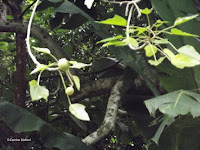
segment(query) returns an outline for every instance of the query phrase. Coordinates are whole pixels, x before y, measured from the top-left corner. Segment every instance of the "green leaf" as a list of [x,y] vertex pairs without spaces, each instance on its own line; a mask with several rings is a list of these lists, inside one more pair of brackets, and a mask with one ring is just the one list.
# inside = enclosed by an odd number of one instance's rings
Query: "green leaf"
[[175,57],[174,53],[170,50],[166,48],[162,51],[171,59],[173,59]]
[[148,57],[150,57],[154,55],[154,53],[155,55],[157,51],[157,47],[151,44],[147,44],[149,45],[146,45],[144,49],[145,51],[145,55]]
[[167,57],[160,57],[157,61],[153,60],[148,60],[148,62],[152,65],[157,66],[163,62],[163,60]]
[[186,32],[184,32],[176,28],[172,28],[171,31],[172,34],[176,35],[187,36],[191,36],[198,37],[198,35],[191,34]]
[[126,19],[125,19],[122,17],[118,15],[116,15],[112,18],[110,18],[106,20],[102,21],[101,21],[98,23],[113,25],[122,26],[126,26],[127,22]]
[[88,64],[80,63],[76,61],[69,61],[71,65],[72,64],[73,65],[69,67],[72,68],[80,69],[88,66],[91,66],[91,64]]
[[174,26],[176,26],[191,20],[197,17],[199,15],[197,14],[195,15],[183,17],[180,17],[175,20]]
[[163,118],[163,120],[161,124],[155,134],[154,137],[150,138],[157,144],[158,144],[158,142],[162,133],[163,133],[165,126],[167,126],[170,121],[171,119],[173,119],[168,116],[166,114]]
[[169,22],[167,21],[165,21],[157,20],[155,24],[155,27],[159,27],[164,24]]
[[145,32],[149,27],[138,27],[138,28],[134,30],[134,32],[137,31],[138,32],[137,35],[139,35]]
[[47,0],[54,3],[62,2],[61,1],[63,0]]
[[24,109],[1,98],[0,101],[0,116],[1,118],[10,129],[17,133],[22,133],[29,132],[28,135],[31,132],[35,131],[40,134],[40,139],[42,144],[49,149],[57,148],[61,150],[89,150],[89,148],[78,138],[71,134],[65,132],[61,132],[59,131],[48,123],[44,121],[32,113],[25,109]]
[[49,66],[50,65],[39,64],[41,65],[37,65],[35,69],[29,74],[33,74],[38,72],[41,71],[42,71],[48,68]]
[[78,76],[73,75],[72,78],[73,76],[73,80],[78,91],[80,91],[80,80]]
[[200,54],[196,51],[194,47],[190,45],[186,45],[178,49],[178,52],[185,55],[194,59],[196,59],[200,61]]
[[171,61],[172,64],[178,68],[183,69],[185,67],[193,67],[200,64],[200,62],[195,59],[192,59],[192,58],[182,54],[177,54]]
[[116,40],[121,39],[124,37],[121,35],[117,35],[119,36],[107,38],[97,42],[97,44],[107,42]]
[[47,48],[45,48],[33,47],[34,49],[42,53],[49,54],[51,54],[50,50]]
[[153,43],[158,44],[167,44],[169,42],[168,39],[161,39],[159,40],[153,40]]
[[80,13],[79,9],[73,5],[73,4],[68,1],[64,1],[66,2],[63,2],[60,6],[55,9],[55,12],[60,12],[65,13],[76,14]]
[[194,117],[196,117],[200,116],[200,103],[195,99],[192,97],[187,95],[187,92],[186,92],[182,90],[181,91],[177,91],[150,99],[145,101],[145,104],[150,114],[152,114],[154,117],[157,109],[158,110],[164,114],[165,114],[171,117],[176,117],[180,115],[185,115],[189,113]]
[[88,9],[91,9],[92,5],[94,1],[95,0],[85,0],[84,3],[84,5],[86,5]]
[[37,82],[36,80],[33,80],[29,82],[30,89],[30,93],[32,101],[39,100],[42,98],[43,98],[47,101],[48,101],[49,91],[45,86],[40,86]]
[[[134,47],[138,47],[139,45],[139,44],[136,39],[129,37],[131,38],[127,38],[121,41],[126,43],[126,45],[130,45],[129,44]],[[116,45],[119,46],[121,45]],[[122,46],[123,46],[123,45],[122,44]]]
[[141,13],[147,15],[149,15],[152,11],[152,9],[144,8],[146,9],[141,9]]
[[70,113],[72,114],[77,118],[84,121],[90,121],[90,119],[87,112],[85,110],[85,106],[81,104],[77,103],[73,104],[70,104],[69,109]]
[[111,41],[109,42],[108,42],[102,45],[102,47],[111,46],[113,45],[118,46],[126,46],[128,44],[123,41]]

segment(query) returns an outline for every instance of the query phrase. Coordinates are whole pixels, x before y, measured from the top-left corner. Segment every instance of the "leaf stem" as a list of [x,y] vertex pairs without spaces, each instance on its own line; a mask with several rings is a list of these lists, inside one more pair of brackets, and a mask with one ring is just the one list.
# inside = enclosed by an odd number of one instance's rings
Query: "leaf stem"
[[31,26],[35,11],[36,11],[37,6],[39,2],[39,0],[37,0],[33,9],[29,22],[27,32],[26,45],[27,45],[28,53],[32,60],[36,65],[40,65],[40,64],[37,60],[35,56],[32,54],[30,46],[30,36]]
[[69,80],[72,87],[74,86],[74,84],[71,77],[70,72],[68,70],[65,72]]
[[43,70],[41,71],[40,72],[38,76],[37,83],[39,84],[42,72],[43,72]]

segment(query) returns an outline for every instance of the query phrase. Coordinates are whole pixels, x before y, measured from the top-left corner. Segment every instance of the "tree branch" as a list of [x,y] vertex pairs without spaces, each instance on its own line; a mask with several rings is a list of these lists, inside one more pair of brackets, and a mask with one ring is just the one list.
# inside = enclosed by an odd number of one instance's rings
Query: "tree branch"
[[88,98],[101,95],[106,93],[109,92],[110,92],[110,90],[114,85],[119,77],[115,77],[117,78],[109,78],[101,79],[93,81],[91,81],[88,83],[82,86],[81,90],[77,93],[73,95],[76,95],[73,97],[71,97],[71,101],[73,102],[77,102],[83,100],[84,98]]
[[119,79],[112,89],[110,96],[108,100],[107,108],[103,123],[102,124],[96,131],[90,134],[86,137],[82,141],[88,145],[90,145],[94,144],[103,138],[107,135],[115,128],[115,124],[118,110],[119,106],[119,102],[121,98],[120,91],[121,87],[122,89],[123,81]]
[[[35,38],[39,40],[42,44],[51,50],[54,55],[58,58],[67,57],[65,58],[69,59],[64,52],[64,51],[60,45],[55,42],[56,40],[51,37],[45,30],[38,26],[34,25],[33,24],[31,31],[31,35]],[[28,24],[26,23],[3,23],[1,24],[0,25],[0,32],[20,32],[24,34],[25,35],[26,33]]]
[[120,60],[119,60],[115,63],[106,67],[106,68],[101,69],[96,71],[90,72],[81,72],[80,75],[85,75],[83,76],[88,75],[97,74],[108,70],[113,68],[119,64],[119,63],[123,61],[121,58]]

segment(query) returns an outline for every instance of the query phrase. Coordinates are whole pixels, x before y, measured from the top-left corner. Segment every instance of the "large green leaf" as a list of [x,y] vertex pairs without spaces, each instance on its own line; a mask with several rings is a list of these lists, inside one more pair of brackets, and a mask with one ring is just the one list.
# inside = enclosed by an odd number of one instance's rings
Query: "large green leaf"
[[185,116],[182,116],[177,119],[176,120],[173,124],[169,125],[171,126],[167,128],[166,127],[159,140],[159,141],[158,145],[155,144],[150,146],[149,149],[150,150],[192,150],[198,150],[198,149],[200,146],[199,137],[200,139],[200,132],[199,128],[200,124],[200,117],[194,119],[189,115]]
[[57,130],[47,123],[28,111],[13,104],[2,99],[0,99],[0,116],[3,120],[14,132],[18,133],[34,131],[38,131],[41,135],[41,139],[44,146],[47,147],[51,148],[55,147],[60,149],[63,150],[89,150],[89,149],[81,140],[74,136],[70,134],[57,131]]
[[175,121],[174,119],[175,117],[184,115],[191,114],[193,118],[195,117],[199,117],[200,115],[200,95],[196,93],[192,92],[185,91],[183,90],[178,90],[180,91],[171,92],[171,93],[156,97],[145,101],[145,104],[148,110],[151,115],[155,116],[157,110],[164,114],[164,117],[161,124],[156,133],[152,139],[154,142],[158,144],[158,142],[162,133],[163,133],[165,126],[169,125]]
[[187,45],[184,46],[178,49],[178,52],[185,55],[197,60],[200,60],[200,54],[195,50],[193,46]]
[[196,66],[200,64],[198,60],[192,58],[182,54],[177,54],[171,61],[172,64],[178,68],[183,69],[185,67],[192,67]]
[[197,88],[196,81],[194,77],[194,74],[192,70],[188,68],[183,69],[179,69],[174,66],[169,62],[167,61],[163,61],[163,63],[156,67],[160,70],[159,79],[161,81],[161,85],[169,92],[170,92],[182,89],[193,89]]
[[[155,116],[156,110],[158,110],[164,114],[172,117],[176,117],[180,115],[185,115],[189,113],[194,117],[199,117],[200,115],[200,98],[199,100],[200,95],[199,95],[195,93],[189,92],[182,90],[179,91],[177,91],[167,94],[153,98],[146,101],[145,100],[145,104],[147,108],[150,111],[148,112],[154,116]],[[197,95],[196,96],[196,98],[193,96],[193,95]],[[197,98],[198,98],[198,100],[196,99]]]

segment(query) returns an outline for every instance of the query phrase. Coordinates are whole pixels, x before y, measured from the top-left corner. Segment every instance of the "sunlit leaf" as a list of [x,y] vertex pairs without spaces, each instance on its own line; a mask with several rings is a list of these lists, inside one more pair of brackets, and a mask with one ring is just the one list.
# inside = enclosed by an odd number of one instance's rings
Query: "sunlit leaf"
[[161,62],[162,64],[162,61],[167,57],[160,57],[157,61],[153,60],[148,60],[148,61],[151,65],[158,66]]
[[121,35],[117,35],[119,36],[107,38],[97,42],[97,44],[105,42],[107,42],[115,40],[122,39],[124,37]]
[[141,9],[141,13],[147,15],[149,15],[152,11],[152,9],[144,8],[146,9]]
[[33,74],[38,72],[41,71],[42,71],[48,68],[49,66],[50,65],[39,64],[41,65],[37,65],[35,69],[29,74]]
[[92,5],[94,1],[95,0],[85,0],[84,3],[84,5],[86,5],[88,9],[91,9]]
[[33,47],[34,49],[42,53],[49,54],[51,54],[50,50],[47,48],[45,48]]
[[145,32],[149,27],[138,27],[138,28],[134,30],[139,33],[136,34],[139,35]]
[[175,57],[174,53],[170,50],[166,48],[162,51],[171,59],[173,59]]
[[153,40],[153,43],[158,44],[167,44],[169,42],[168,39],[161,39],[159,40]]
[[167,21],[165,21],[157,20],[155,24],[155,27],[159,27],[164,24],[169,22]]
[[186,45],[178,49],[178,52],[185,55],[195,59],[200,60],[200,54],[196,51],[194,47],[190,45]]
[[195,15],[183,17],[180,17],[175,20],[174,26],[176,26],[191,20],[197,17],[199,15],[197,14]]
[[149,44],[145,46],[144,51],[145,49],[145,54],[147,57],[151,57],[152,56],[157,52],[157,47],[151,44]]
[[125,19],[122,17],[118,15],[116,15],[112,18],[110,18],[106,20],[102,21],[99,22],[99,23],[112,25],[125,26],[126,26],[127,22],[126,19]]
[[91,66],[91,64],[88,64],[80,63],[76,61],[69,61],[71,65],[72,64],[73,65],[69,67],[72,68],[80,69],[88,66]]
[[200,64],[200,62],[197,60],[182,54],[177,54],[171,61],[172,64],[178,68],[183,69],[185,67],[193,67]]
[[90,121],[89,115],[88,114],[85,110],[85,106],[81,104],[77,103],[73,104],[70,104],[69,109],[70,113],[72,114],[77,118],[84,121]]
[[109,42],[108,42],[102,45],[102,47],[111,46],[113,45],[118,46],[126,46],[128,44],[126,42],[122,41],[111,41]]
[[174,29],[171,29],[171,33],[175,35],[188,36],[193,36],[198,37],[198,35],[191,34],[186,32],[184,32],[176,28],[172,28]]
[[128,46],[129,44],[134,47],[138,47],[139,45],[139,44],[136,39],[129,37],[131,38],[127,38],[122,41],[123,42],[125,42]]
[[36,80],[33,80],[29,82],[30,89],[30,93],[32,101],[39,100],[43,98],[47,101],[49,99],[47,99],[49,95],[49,90],[44,86],[40,86],[37,82]]
[[80,81],[79,77],[74,75],[73,77],[72,75],[73,79],[73,80],[78,91],[80,90]]

